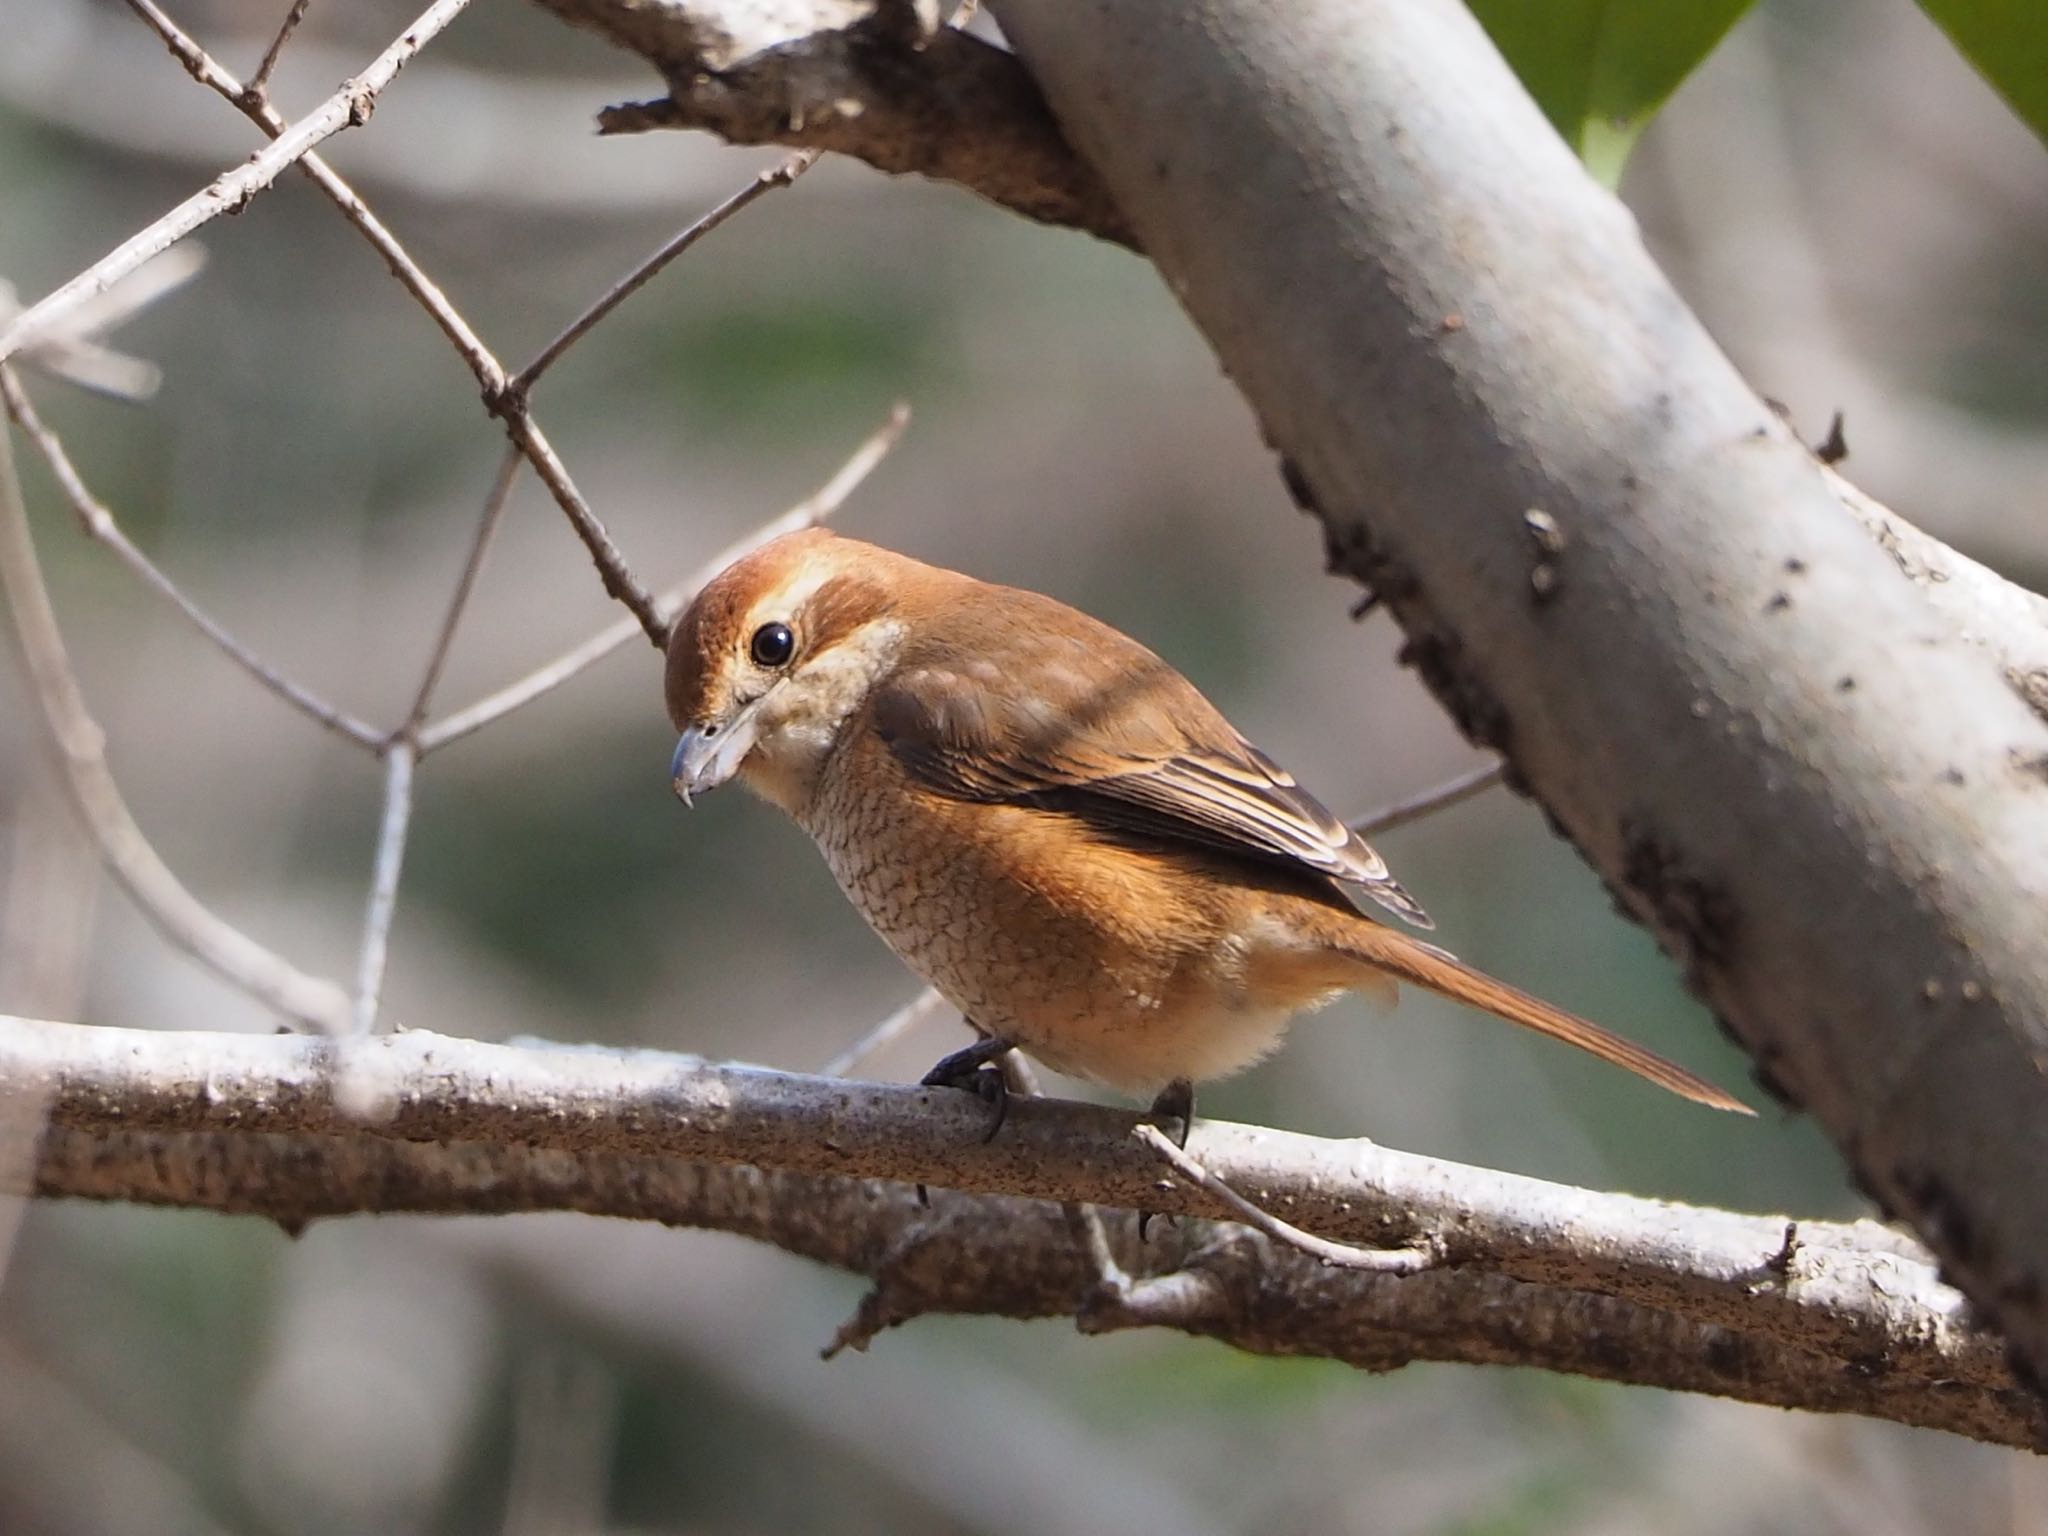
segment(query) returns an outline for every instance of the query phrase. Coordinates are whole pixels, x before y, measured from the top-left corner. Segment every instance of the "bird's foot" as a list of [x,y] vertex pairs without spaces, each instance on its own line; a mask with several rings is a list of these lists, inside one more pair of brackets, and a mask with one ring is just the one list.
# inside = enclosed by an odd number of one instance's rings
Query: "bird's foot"
[[974,1093],[993,1107],[992,1121],[983,1138],[984,1143],[992,1141],[1001,1128],[1006,1117],[1009,1092],[1006,1080],[998,1062],[1012,1048],[1008,1042],[990,1037],[984,1037],[942,1059],[920,1079],[923,1086],[956,1088]]
[[1168,1083],[1155,1098],[1145,1117],[1184,1150],[1192,1125],[1195,1101],[1194,1087],[1190,1080],[1183,1078]]
[[[1194,1106],[1194,1088],[1189,1079],[1176,1079],[1168,1084],[1155,1098],[1145,1117],[1184,1151],[1192,1125]],[[1144,1210],[1139,1213],[1138,1236],[1141,1242],[1145,1241],[1150,1223],[1158,1213]],[[1173,1219],[1170,1215],[1166,1218],[1171,1225]]]

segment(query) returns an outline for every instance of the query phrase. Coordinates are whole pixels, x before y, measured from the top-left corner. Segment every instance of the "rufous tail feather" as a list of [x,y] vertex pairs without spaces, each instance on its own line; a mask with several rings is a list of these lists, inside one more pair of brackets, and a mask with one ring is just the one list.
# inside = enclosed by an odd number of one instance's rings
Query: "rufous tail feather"
[[1472,967],[1436,947],[1380,925],[1362,921],[1346,933],[1341,950],[1387,974],[1576,1047],[1692,1101],[1721,1110],[1753,1116],[1754,1110],[1728,1093],[1682,1067],[1591,1022],[1556,1007]]

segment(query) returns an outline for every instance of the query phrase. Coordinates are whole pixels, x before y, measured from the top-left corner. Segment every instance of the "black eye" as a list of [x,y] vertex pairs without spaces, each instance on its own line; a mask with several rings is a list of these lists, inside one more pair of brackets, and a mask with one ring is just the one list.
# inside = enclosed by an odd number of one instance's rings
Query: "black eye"
[[789,661],[795,649],[795,638],[789,626],[780,622],[770,622],[757,629],[750,642],[750,655],[755,664],[765,668],[779,668]]

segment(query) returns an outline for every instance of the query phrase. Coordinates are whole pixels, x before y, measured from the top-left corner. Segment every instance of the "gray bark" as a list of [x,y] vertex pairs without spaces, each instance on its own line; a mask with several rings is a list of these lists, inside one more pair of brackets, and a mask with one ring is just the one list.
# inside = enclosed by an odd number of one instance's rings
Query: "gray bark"
[[[1882,1207],[1914,1222],[1963,1289],[2002,1325],[2037,1379],[2048,1373],[2048,725],[1847,512],[1810,454],[1737,375],[1646,255],[1627,212],[1585,175],[1457,0],[991,0],[1071,141],[1103,177],[1164,277],[1216,349],[1327,530],[1334,558],[1385,597],[1409,634],[1408,657],[1472,739],[1496,749],[1632,913],[1655,931],[1782,1097],[1815,1114]],[[1557,537],[1532,538],[1529,513],[1543,513]]]
[[[1045,1100],[1013,1103],[1000,1137],[984,1143],[986,1105],[956,1092],[795,1076],[656,1052],[503,1046],[420,1033],[347,1040],[113,1029],[0,1018],[1,1123],[43,1127],[36,1143],[0,1157],[0,1192],[153,1203],[265,1216],[295,1230],[312,1219],[355,1213],[570,1210],[739,1232],[870,1277],[875,1287],[837,1342],[861,1347],[878,1331],[927,1312],[1074,1317],[1086,1331],[1161,1325],[1263,1353],[1320,1355],[1379,1371],[1421,1359],[1523,1364],[1806,1409],[1860,1413],[2048,1450],[2048,1412],[2011,1374],[2001,1348],[1915,1243],[1873,1223],[1790,1222],[1565,1187],[1379,1148],[1212,1122],[1198,1122],[1188,1147],[1210,1172],[1316,1233],[1372,1244],[1423,1244],[1444,1260],[1405,1278],[1334,1267],[1227,1221],[1216,1199],[1164,1174],[1124,1112]],[[1118,1277],[1095,1270],[1059,1201],[1098,1203]],[[1138,1240],[1135,1207],[1187,1218]],[[929,1210],[911,1186],[934,1186]]]

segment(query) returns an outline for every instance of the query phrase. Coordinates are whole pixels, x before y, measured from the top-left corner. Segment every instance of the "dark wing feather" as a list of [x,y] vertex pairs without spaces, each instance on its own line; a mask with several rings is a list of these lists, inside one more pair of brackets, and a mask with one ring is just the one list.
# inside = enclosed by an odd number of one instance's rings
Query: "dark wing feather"
[[[873,723],[908,773],[936,792],[962,799],[1055,806],[1105,826],[1290,865],[1361,887],[1372,899],[1420,927],[1434,926],[1370,847],[1266,755],[1244,740],[1186,678],[1133,640],[1036,594],[1015,592],[1000,606],[1006,630],[976,648],[950,642],[944,621],[926,626],[872,699]],[[973,658],[997,640],[1000,669]],[[990,608],[978,603],[974,622],[985,631]]]

